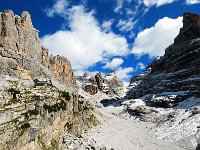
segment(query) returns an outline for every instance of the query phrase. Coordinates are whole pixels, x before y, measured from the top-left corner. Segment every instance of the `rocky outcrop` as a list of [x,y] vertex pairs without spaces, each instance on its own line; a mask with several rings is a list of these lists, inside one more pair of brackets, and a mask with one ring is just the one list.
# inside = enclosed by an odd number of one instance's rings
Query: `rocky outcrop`
[[200,35],[200,20],[199,15],[188,12],[186,13],[184,13],[183,18],[183,26],[180,30],[180,31],[179,35],[175,38],[174,42],[175,44],[179,44],[184,41],[195,39],[199,37]]
[[48,73],[44,71],[43,66],[50,71],[48,72],[52,72],[54,77],[59,80],[65,83],[73,82],[74,78],[70,62],[64,57],[56,56],[49,55],[48,50],[42,47],[40,40],[38,36],[39,31],[34,28],[32,24],[30,15],[27,11],[23,12],[21,16],[14,15],[14,14],[10,9],[0,13],[0,70],[0,74],[18,77],[24,79],[29,78],[35,78],[39,76],[48,76],[49,78],[53,78]]
[[[77,149],[96,148],[94,141],[92,144],[79,136],[86,130],[95,125],[97,122],[94,109],[92,105],[76,92],[74,85],[67,83],[73,83],[74,77],[70,62],[65,57],[49,55],[48,50],[41,45],[37,30],[32,25],[30,14],[27,12],[23,12],[21,16],[14,15],[14,13],[10,10],[0,13],[0,150],[27,149]],[[37,79],[33,81],[41,81],[35,84],[32,82],[36,77]]]
[[97,86],[92,84],[88,84],[88,85],[83,86],[83,90],[92,95],[93,95],[97,94],[99,89],[98,88]]
[[115,71],[111,71],[111,72],[104,76],[99,72],[94,76],[88,74],[84,74],[81,78],[81,76],[76,78],[77,85],[84,90],[92,95],[94,95],[98,93],[98,91],[101,91],[111,96],[122,96],[124,93],[124,86],[122,81],[116,76]]
[[8,80],[4,79],[0,89],[0,150],[9,149],[68,149],[70,148],[72,144],[70,141],[74,138],[80,136],[83,132],[96,124],[97,122],[94,112],[93,106],[88,102],[84,101],[78,94],[65,91],[61,91],[56,88],[51,86],[45,87],[34,87],[32,82],[28,84],[21,80]]
[[55,57],[50,57],[50,62],[48,67],[49,69],[50,70],[55,73],[55,74],[57,78],[61,78],[61,80],[65,83],[70,82],[68,81],[73,81],[74,79],[74,77],[71,65],[69,60],[64,57],[58,56],[53,56]]
[[[154,61],[149,65],[147,73],[140,78],[139,79],[140,75],[133,78],[130,85],[137,85],[130,89],[127,96],[130,98],[137,98],[142,97],[146,95],[149,95],[145,101],[151,106],[158,107],[174,107],[180,102],[185,100],[189,97],[199,97],[200,71],[200,25],[200,16],[190,13],[185,13],[183,17],[183,28],[181,28],[179,35],[175,38],[174,43],[165,50],[165,55]],[[137,83],[138,79],[140,81]]]
[[103,85],[103,89],[101,90],[108,94],[112,95],[113,94],[120,97],[123,96],[124,92],[124,85],[122,81],[118,78],[114,70],[111,71],[111,72],[107,74],[104,78],[105,78],[105,83]]

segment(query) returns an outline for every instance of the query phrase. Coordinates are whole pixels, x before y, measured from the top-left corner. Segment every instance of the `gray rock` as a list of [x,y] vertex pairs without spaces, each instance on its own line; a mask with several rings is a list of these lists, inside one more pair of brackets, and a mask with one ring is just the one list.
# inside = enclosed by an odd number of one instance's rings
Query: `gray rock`
[[[190,97],[194,96],[195,97],[199,97],[200,71],[200,25],[200,16],[190,13],[185,13],[183,17],[183,29],[182,27],[179,34],[176,38],[173,44],[166,49],[164,56],[157,59],[150,64],[145,72],[133,78],[131,81],[127,95],[128,98],[137,98],[142,97],[146,95],[151,95],[151,97],[145,101],[149,106],[158,107],[165,107],[165,108],[177,106],[178,103],[185,100]],[[176,94],[176,97],[171,97]]]
[[88,74],[84,74],[83,76],[76,77],[77,82],[83,86],[79,88],[81,88],[85,91],[91,94],[91,95],[95,95],[98,91],[101,91],[111,96],[115,96],[119,97],[124,94],[124,87],[123,82],[119,79],[115,73],[115,71],[111,71],[111,72],[104,76],[99,72],[94,76]]

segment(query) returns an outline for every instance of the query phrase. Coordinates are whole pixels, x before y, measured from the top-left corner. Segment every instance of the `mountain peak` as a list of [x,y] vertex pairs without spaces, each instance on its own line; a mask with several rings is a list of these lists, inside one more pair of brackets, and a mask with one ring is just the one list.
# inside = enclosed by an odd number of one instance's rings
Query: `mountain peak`
[[33,27],[31,19],[31,15],[26,11],[22,12],[21,16],[15,15],[12,10],[5,10],[4,12],[0,12],[0,33],[1,31],[0,40],[0,56],[2,56],[2,59],[0,59],[0,74],[12,76],[17,77],[21,79],[26,79],[24,78],[32,79],[37,78],[41,76],[45,76],[49,78],[55,78],[60,81],[64,83],[68,83],[73,82],[74,78],[70,62],[64,57],[56,56],[49,55],[48,49],[44,48],[41,44],[38,34],[38,31]]
[[106,76],[116,76],[116,74],[115,70],[111,70]]
[[184,29],[190,26],[190,25],[197,24],[195,25],[200,25],[200,16],[198,14],[190,13],[192,12],[187,12],[183,14],[183,27]]
[[183,26],[180,30],[179,35],[175,38],[174,42],[175,44],[179,44],[183,42],[187,42],[186,41],[195,39],[200,37],[200,16],[196,14],[188,12],[186,12],[185,14],[184,12],[183,19]]

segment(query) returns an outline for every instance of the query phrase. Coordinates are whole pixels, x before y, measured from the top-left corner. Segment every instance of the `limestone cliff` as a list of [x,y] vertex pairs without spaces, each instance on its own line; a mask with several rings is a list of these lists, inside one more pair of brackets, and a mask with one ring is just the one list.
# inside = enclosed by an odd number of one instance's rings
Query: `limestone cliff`
[[[147,104],[151,106],[162,107],[171,107],[175,106],[180,102],[185,100],[189,97],[200,97],[199,93],[199,89],[200,77],[199,79],[200,71],[200,26],[200,16],[195,14],[189,13],[185,13],[183,16],[183,26],[180,30],[179,35],[175,38],[174,43],[165,50],[164,56],[157,59],[150,64],[146,72],[142,76],[142,78],[134,77],[130,85],[136,85],[132,87],[126,95],[130,98],[137,98],[142,97],[146,95],[149,95],[146,100]],[[166,97],[166,100],[161,100],[155,98],[161,96]],[[171,98],[173,94],[175,97]]]
[[32,150],[39,149],[53,149],[51,150],[60,149],[68,149],[71,143],[66,142],[72,140],[73,136],[76,137],[80,136],[83,132],[85,130],[91,127],[97,123],[93,107],[90,103],[86,101],[82,98],[78,94],[65,91],[61,91],[56,88],[52,86],[42,86],[34,87],[32,81],[28,82],[24,80],[18,80],[11,78],[0,78],[0,146],[0,150],[28,149]]
[[[83,132],[97,123],[94,110],[91,104],[80,96],[75,90],[73,84],[68,84],[74,82],[74,77],[70,62],[67,58],[59,56],[54,56],[49,54],[48,50],[41,45],[37,30],[32,25],[30,14],[27,12],[23,12],[21,16],[14,15],[14,14],[10,9],[1,13],[0,14],[0,150],[10,150],[27,149],[31,150],[50,149],[54,150],[59,149],[69,149],[70,146],[79,147],[83,149],[88,146],[86,141],[86,145],[73,143],[73,138],[80,136]],[[38,78],[40,82],[49,80],[50,84],[34,84],[33,79]],[[79,140],[84,141],[80,137]]]
[[49,78],[53,78],[49,74],[44,71],[43,67],[47,68],[51,72],[52,72],[54,77],[64,83],[72,82],[74,78],[70,62],[64,57],[56,56],[49,55],[48,50],[42,47],[40,40],[38,36],[39,31],[34,28],[31,21],[31,16],[27,11],[23,12],[21,16],[14,15],[14,14],[10,9],[0,13],[0,69],[0,73],[5,75],[14,76],[24,79],[28,79],[35,78],[39,76],[45,76]]

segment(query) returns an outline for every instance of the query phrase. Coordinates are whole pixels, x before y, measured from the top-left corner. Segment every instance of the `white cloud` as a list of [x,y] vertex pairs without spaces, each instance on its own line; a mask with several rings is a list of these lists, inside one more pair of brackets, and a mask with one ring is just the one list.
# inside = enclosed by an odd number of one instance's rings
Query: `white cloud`
[[136,11],[130,8],[126,8],[126,14],[129,15],[134,15],[135,12]]
[[113,58],[111,62],[107,62],[105,66],[102,68],[109,69],[114,69],[118,67],[122,64],[123,64],[124,60],[120,58],[114,58],[114,60]]
[[123,4],[124,0],[116,0],[116,6],[114,10],[114,12],[118,13],[121,9]]
[[103,30],[107,32],[110,31],[111,31],[112,23],[113,25],[113,20],[107,20],[109,21],[104,21],[102,25]]
[[128,68],[119,68],[119,69],[115,71],[117,76],[122,80],[125,81],[129,81],[132,76],[132,75],[129,74],[131,73],[135,70],[131,67],[126,67]]
[[191,5],[195,4],[199,4],[200,2],[200,0],[186,0],[186,4]]
[[50,8],[46,9],[47,16],[52,17],[56,14],[64,17],[68,14],[67,13],[68,1],[66,0],[55,0],[55,2],[52,8]]
[[119,30],[123,32],[123,31],[127,31],[125,32],[130,31],[134,28],[134,24],[135,25],[137,21],[128,20],[124,20],[120,19],[117,25],[117,26],[119,29]]
[[80,71],[86,70],[90,67],[94,65],[98,62],[103,61],[108,58],[115,56],[124,56],[129,54],[128,44],[125,38],[119,35],[117,35],[112,32],[106,32],[102,31],[100,26],[94,17],[92,12],[85,12],[84,6],[73,6],[69,11],[69,24],[70,30],[61,30],[51,35],[47,35],[42,38],[43,45],[49,49],[51,53],[58,55],[64,56],[70,60],[72,64],[73,69],[77,72],[82,72]]
[[119,13],[120,13],[121,9],[122,9],[125,2],[129,4],[130,2],[131,4],[132,0],[115,0],[116,2],[116,7],[114,8],[114,12]]
[[132,30],[129,34],[129,38],[131,39],[135,38],[136,35],[135,34]]
[[138,63],[136,68],[141,69],[141,70],[145,69],[145,65],[141,62]]
[[167,4],[173,3],[174,2],[178,0],[143,0],[144,5],[148,7],[155,5],[157,6],[161,6]]
[[134,43],[134,47],[132,49],[132,53],[136,54],[137,55],[148,54],[151,56],[161,56],[164,54],[165,50],[169,45],[173,43],[174,39],[179,32],[179,30],[182,26],[182,17],[178,17],[177,19],[173,19],[166,17],[159,20],[158,21],[153,27],[149,28],[146,29],[138,34],[136,38]]

